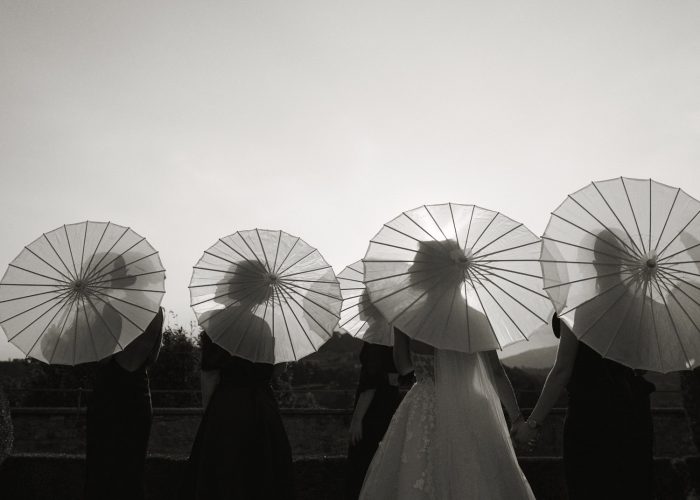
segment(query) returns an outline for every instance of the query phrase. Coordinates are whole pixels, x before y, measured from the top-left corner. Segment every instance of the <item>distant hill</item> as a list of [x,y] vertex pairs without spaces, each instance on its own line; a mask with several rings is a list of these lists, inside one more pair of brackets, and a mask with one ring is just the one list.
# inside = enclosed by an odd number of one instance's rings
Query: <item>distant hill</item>
[[544,369],[551,368],[556,357],[557,347],[558,346],[554,345],[525,351],[509,356],[502,358],[502,362],[507,365],[513,367],[525,368]]
[[[547,369],[552,367],[556,354],[557,346],[556,341],[551,334],[542,334],[538,332],[529,342],[522,342],[503,350],[500,357],[505,364],[512,367],[539,369]],[[347,368],[354,369],[359,363],[359,352],[363,342],[347,334],[336,334],[321,347],[319,351],[305,358],[300,363],[310,363],[329,368],[340,368],[343,364]]]
[[344,335],[334,334],[333,337],[320,347],[318,351],[305,357],[296,363],[302,365],[306,364],[331,369],[337,369],[344,368],[353,371],[359,366],[359,353],[363,343],[359,340],[349,335]]
[[330,339],[319,348],[318,352],[308,356],[313,358],[323,357],[328,353],[334,352],[337,353],[358,353],[362,346],[362,341],[347,334],[341,334],[335,333],[331,339]]

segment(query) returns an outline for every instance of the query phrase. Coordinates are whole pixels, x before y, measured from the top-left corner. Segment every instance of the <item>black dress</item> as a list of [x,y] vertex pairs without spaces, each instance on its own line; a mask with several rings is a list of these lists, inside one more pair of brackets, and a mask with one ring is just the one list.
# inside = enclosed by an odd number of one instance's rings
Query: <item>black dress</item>
[[[144,470],[152,419],[152,408],[148,374],[149,360],[133,372],[124,369],[113,356],[97,365],[96,381],[88,403],[87,414],[86,475],[86,500],[138,500],[144,498]],[[161,331],[163,317],[161,311],[148,328],[156,328]],[[162,337],[161,332],[156,337],[154,349],[159,347]]]
[[361,440],[354,445],[350,445],[348,452],[348,459],[346,485],[347,499],[354,499],[358,498],[366,473],[379,443],[382,439],[400,402],[400,397],[398,387],[398,375],[393,361],[392,348],[376,344],[364,343],[360,352],[361,372],[355,399],[355,407],[361,393],[374,388],[375,393],[362,422],[363,431]]
[[564,427],[563,454],[568,493],[571,500],[586,499],[630,499],[641,500],[653,498],[653,425],[651,416],[649,395],[656,387],[634,371],[614,361],[606,359],[585,344],[579,342],[572,375],[567,386],[569,401]]
[[222,348],[212,342],[207,335],[202,334],[202,371],[219,370],[220,380],[203,415],[188,462],[185,480],[181,493],[181,499],[231,500],[266,499],[294,499],[293,472],[291,449],[270,385],[273,368],[271,364],[255,363],[230,355]]

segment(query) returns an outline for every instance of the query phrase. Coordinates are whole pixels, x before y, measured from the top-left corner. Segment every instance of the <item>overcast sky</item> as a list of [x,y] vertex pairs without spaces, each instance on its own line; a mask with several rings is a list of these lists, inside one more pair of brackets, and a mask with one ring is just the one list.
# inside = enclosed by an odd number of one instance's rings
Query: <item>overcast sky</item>
[[[261,1],[239,2],[123,1],[119,2],[0,0],[0,237],[0,267],[4,268],[30,240],[62,224],[90,219],[130,226],[159,249],[167,272],[165,307],[176,312],[184,324],[192,319],[187,288],[193,264],[218,237],[253,227],[287,230],[318,248],[337,271],[364,256],[368,240],[391,218],[418,205],[443,202],[472,203],[503,212],[542,234],[550,213],[567,194],[594,180],[623,176],[657,179],[700,198],[700,1],[454,1]],[[19,354],[0,337],[0,358]]]

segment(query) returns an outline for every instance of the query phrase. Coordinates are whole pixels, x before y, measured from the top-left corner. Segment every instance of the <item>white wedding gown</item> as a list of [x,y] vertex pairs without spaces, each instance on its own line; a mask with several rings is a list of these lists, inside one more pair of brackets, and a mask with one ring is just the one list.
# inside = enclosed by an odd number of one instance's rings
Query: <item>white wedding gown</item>
[[469,354],[436,349],[435,356],[411,353],[417,382],[406,395],[396,412],[368,470],[360,496],[363,500],[460,499],[493,499],[514,500],[535,498],[517,462],[499,400],[492,382],[491,372],[482,353]]

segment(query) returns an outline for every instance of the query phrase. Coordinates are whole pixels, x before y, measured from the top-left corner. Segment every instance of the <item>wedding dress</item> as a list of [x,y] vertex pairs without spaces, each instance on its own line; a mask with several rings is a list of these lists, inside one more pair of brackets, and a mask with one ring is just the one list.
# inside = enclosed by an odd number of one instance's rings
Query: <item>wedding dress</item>
[[491,372],[483,354],[436,350],[434,355],[411,353],[417,381],[405,397],[397,410],[368,470],[360,497],[365,500],[492,499],[514,500],[535,498],[517,462],[499,400],[492,382]]

